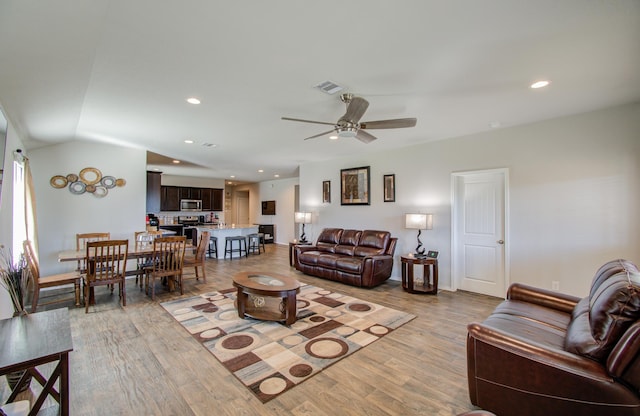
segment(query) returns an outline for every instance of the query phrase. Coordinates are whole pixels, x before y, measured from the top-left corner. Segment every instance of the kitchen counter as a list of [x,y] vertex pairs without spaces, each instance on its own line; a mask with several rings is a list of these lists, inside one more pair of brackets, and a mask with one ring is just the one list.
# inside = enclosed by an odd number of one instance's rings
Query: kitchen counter
[[[250,224],[238,224],[234,226],[204,225],[198,225],[194,226],[200,234],[203,231],[209,231],[212,237],[217,237],[217,250],[219,259],[224,259],[225,245],[225,238],[231,236],[246,236],[250,234],[258,232],[258,226]],[[239,255],[234,252],[235,257]]]

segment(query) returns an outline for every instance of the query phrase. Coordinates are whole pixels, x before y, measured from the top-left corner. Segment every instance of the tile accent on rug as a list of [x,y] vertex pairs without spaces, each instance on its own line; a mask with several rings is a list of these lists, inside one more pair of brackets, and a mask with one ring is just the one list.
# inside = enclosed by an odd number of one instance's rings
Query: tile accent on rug
[[386,335],[416,317],[409,314],[349,296],[301,283],[300,293],[297,297],[297,321],[290,326],[277,322],[262,321],[250,318],[244,319],[239,317],[234,303],[237,291],[233,288],[184,299],[178,299],[162,303],[161,306],[199,342],[207,349],[242,383],[253,392],[258,399],[265,403],[313,376],[329,366]]

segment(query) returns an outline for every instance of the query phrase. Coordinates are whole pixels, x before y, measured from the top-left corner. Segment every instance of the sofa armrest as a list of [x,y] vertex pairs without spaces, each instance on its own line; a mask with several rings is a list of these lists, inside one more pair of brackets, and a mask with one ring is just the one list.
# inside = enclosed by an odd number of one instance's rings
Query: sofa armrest
[[391,276],[393,265],[393,257],[385,254],[384,254],[362,257],[363,266],[361,275],[362,279],[362,286],[367,287],[372,287],[387,279]]
[[[497,328],[490,327],[479,323],[470,323],[468,327],[468,343],[474,340],[486,344],[510,354],[535,362],[536,368],[542,369],[557,369],[561,372],[570,373],[576,377],[584,377],[596,382],[611,383],[615,380],[609,375],[603,365],[591,359],[562,350],[549,348],[543,344],[529,339],[525,339]],[[531,374],[523,374],[522,377],[529,377]]]
[[299,244],[294,247],[296,251],[296,254],[302,253],[304,252],[318,250],[318,247],[315,245]]
[[507,299],[512,300],[516,300],[531,303],[561,311],[566,313],[571,314],[580,298],[570,295],[539,288],[518,283],[514,283],[509,288],[507,294]]

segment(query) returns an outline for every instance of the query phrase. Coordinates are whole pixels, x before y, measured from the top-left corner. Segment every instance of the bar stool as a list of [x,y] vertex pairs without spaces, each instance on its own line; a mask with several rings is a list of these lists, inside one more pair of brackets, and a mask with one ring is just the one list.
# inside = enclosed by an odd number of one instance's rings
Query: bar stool
[[217,237],[213,236],[211,236],[209,242],[209,244],[207,252],[207,255],[210,259],[212,256],[212,254],[216,254],[215,255],[216,260],[218,258],[217,245]]
[[258,233],[259,238],[259,242],[262,248],[262,251],[265,252],[266,252],[265,241],[265,234],[263,233]]
[[248,244],[248,254],[260,254],[260,237],[258,233],[247,234]]
[[[242,257],[244,251],[244,256],[248,257],[246,240],[245,236],[229,236],[225,238],[225,248],[224,259],[229,252],[230,259],[233,259],[233,253],[238,252],[240,257]],[[234,240],[238,242],[238,248],[236,249],[233,248],[233,244]]]

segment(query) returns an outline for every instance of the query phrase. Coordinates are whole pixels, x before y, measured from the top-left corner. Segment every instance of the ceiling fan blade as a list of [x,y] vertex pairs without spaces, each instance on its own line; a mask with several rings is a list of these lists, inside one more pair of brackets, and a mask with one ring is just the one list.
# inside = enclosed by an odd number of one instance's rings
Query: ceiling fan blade
[[356,135],[355,138],[365,143],[369,143],[377,139],[376,137],[367,132],[362,130],[358,130]]
[[340,119],[356,124],[365,113],[369,105],[368,101],[360,97],[353,97],[349,103],[345,115]]
[[401,128],[414,127],[417,122],[417,118],[405,118],[401,119],[394,119],[373,121],[369,121],[360,123],[360,129],[384,129]]
[[304,140],[307,140],[319,137],[335,131],[335,129],[333,129],[328,131],[327,131],[316,135],[305,138]]
[[330,125],[335,126],[335,123],[325,122],[316,121],[300,119],[285,117],[281,117],[282,120],[292,121],[309,123],[318,124]]

